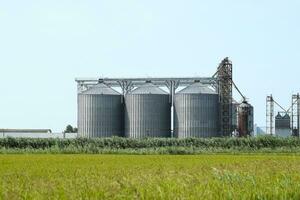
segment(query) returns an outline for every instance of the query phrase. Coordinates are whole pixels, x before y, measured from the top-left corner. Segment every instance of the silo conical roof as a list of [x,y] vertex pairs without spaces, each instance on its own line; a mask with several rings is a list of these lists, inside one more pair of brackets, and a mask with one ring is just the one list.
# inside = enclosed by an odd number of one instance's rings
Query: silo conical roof
[[[251,107],[253,106],[246,101],[244,99],[241,104],[240,103],[239,107],[244,107],[242,108],[247,107]],[[280,113],[279,114],[280,116]]]
[[283,117],[283,119],[290,119],[290,116],[286,113]]
[[102,83],[98,83],[98,84],[94,86],[83,92],[81,93],[84,94],[94,94],[111,95],[120,95],[120,93],[119,93],[106,85]]
[[277,116],[274,118],[278,119],[281,119],[282,117],[282,115],[278,112]]
[[167,95],[168,93],[156,86],[151,83],[147,83],[137,88],[130,92],[128,93],[131,94],[162,94]]
[[211,89],[205,85],[204,85],[201,83],[195,83],[191,85],[190,85],[178,92],[178,94],[217,94],[217,92]]

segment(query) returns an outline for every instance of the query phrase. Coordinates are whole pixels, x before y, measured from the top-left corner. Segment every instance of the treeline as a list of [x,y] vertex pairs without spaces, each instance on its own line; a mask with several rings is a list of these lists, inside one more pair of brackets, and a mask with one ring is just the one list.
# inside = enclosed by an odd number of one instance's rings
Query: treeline
[[300,139],[295,137],[283,138],[264,136],[266,137],[248,138],[212,138],[208,139],[200,138],[176,139],[170,138],[156,138],[134,139],[114,137],[112,138],[106,138],[88,139],[84,138],[70,139],[44,139],[22,138],[4,138],[0,139],[0,153],[24,153],[29,152],[46,153],[117,153],[140,154],[191,154],[215,152],[273,152],[300,152]]

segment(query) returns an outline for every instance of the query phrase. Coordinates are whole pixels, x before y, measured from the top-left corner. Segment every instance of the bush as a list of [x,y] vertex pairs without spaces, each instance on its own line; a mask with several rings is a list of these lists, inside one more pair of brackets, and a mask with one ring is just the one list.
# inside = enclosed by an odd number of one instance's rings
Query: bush
[[189,138],[185,139],[167,138],[154,138],[136,139],[115,137],[109,138],[101,138],[89,139],[85,138],[69,139],[45,139],[23,138],[13,138],[9,137],[0,139],[0,151],[3,152],[9,150],[31,152],[35,151],[38,152],[86,153],[106,153],[113,152],[117,153],[132,152],[139,153],[143,152],[144,154],[151,153],[157,154],[161,153],[166,154],[193,154],[196,152],[213,152],[217,151],[220,152],[241,151],[258,151],[264,149],[269,151],[273,149],[284,149],[285,151],[291,149],[300,149],[300,138],[282,138],[267,136],[262,137],[252,138],[251,137],[245,138]]

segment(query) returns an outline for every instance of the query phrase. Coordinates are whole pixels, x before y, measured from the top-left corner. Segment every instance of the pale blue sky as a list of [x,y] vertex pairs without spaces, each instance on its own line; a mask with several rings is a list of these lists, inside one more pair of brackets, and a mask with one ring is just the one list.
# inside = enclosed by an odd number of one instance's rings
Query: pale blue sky
[[63,130],[66,124],[76,125],[76,90],[75,77],[89,77],[104,76],[108,77],[161,76],[211,76],[216,70],[217,65],[223,57],[229,56],[234,65],[234,80],[255,107],[255,120],[260,126],[265,126],[265,96],[272,92],[284,106],[289,107],[292,92],[300,91],[300,8],[300,1],[296,0],[281,1],[271,0],[255,0],[249,1],[230,0],[226,1],[216,0],[203,1],[197,0],[151,0],[146,1],[138,0],[76,1],[66,0],[32,1],[0,0],[0,92],[0,128],[50,128],[57,132]]

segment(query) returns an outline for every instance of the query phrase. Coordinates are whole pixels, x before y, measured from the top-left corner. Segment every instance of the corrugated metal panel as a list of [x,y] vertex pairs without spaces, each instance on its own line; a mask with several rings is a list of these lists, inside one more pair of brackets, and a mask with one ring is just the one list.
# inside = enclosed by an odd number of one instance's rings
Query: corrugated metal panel
[[169,100],[169,95],[165,92],[151,84],[146,84],[145,86],[141,87],[130,93],[125,96],[125,133],[126,137],[136,138],[153,137],[170,137],[171,133],[171,106]]
[[275,118],[275,128],[286,128],[290,129],[291,122],[290,121],[290,116],[287,114],[286,113],[283,117],[279,112],[278,114]]
[[122,136],[123,128],[122,130],[123,120],[123,106],[121,101],[122,97],[120,94],[117,94],[107,86],[99,86],[101,87],[91,88],[92,92],[86,92],[82,94],[78,94],[78,129],[79,137],[85,137],[90,138],[101,137]]
[[215,137],[220,136],[218,131],[219,127],[219,115],[218,94],[209,88],[205,88],[202,84],[196,83],[183,90],[179,92],[175,95],[174,122],[174,133],[175,137],[181,138],[198,137]]
[[283,137],[290,137],[292,135],[291,132],[291,120],[289,115],[287,114],[286,113],[283,117],[279,112],[278,114],[275,118],[275,132],[276,136]]

